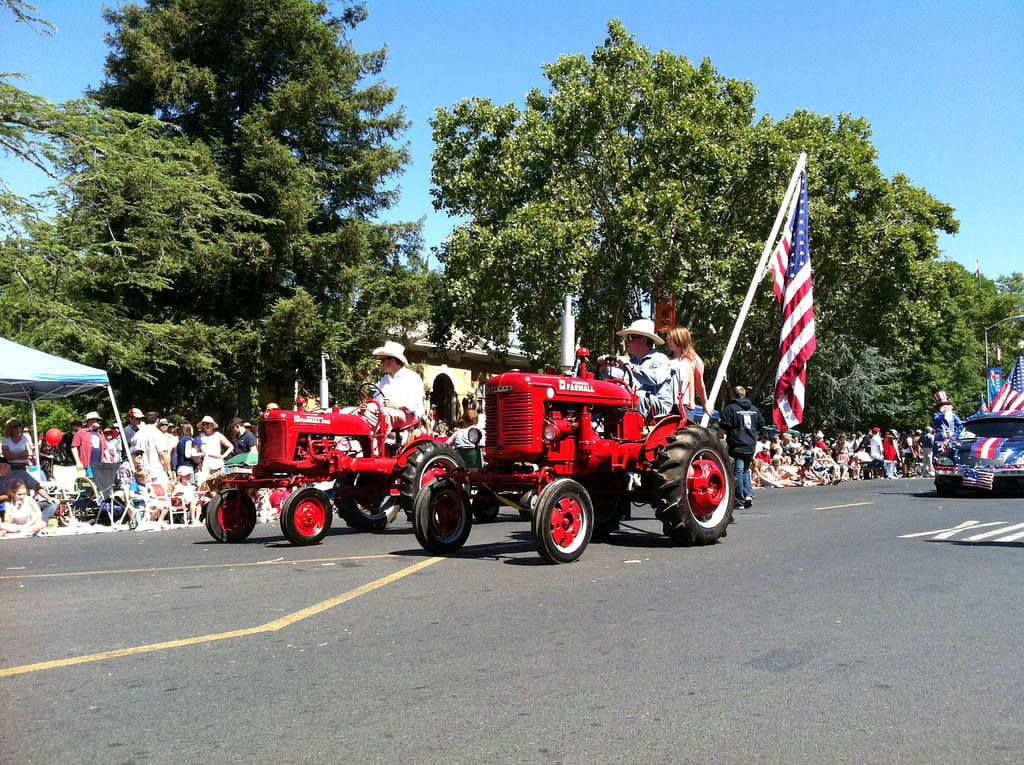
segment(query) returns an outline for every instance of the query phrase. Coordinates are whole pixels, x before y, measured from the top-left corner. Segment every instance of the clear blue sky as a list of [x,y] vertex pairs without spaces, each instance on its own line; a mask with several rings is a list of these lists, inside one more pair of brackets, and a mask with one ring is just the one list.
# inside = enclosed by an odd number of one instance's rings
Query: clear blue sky
[[[371,17],[352,34],[356,48],[363,51],[387,45],[390,59],[382,79],[398,87],[398,101],[413,124],[408,134],[414,161],[400,180],[402,202],[389,217],[396,220],[426,219],[426,244],[437,245],[453,227],[450,220],[433,211],[429,190],[431,139],[428,121],[434,109],[474,95],[520,106],[531,87],[547,87],[540,66],[563,54],[590,53],[604,42],[608,18],[619,18],[640,43],[655,51],[665,49],[696,63],[708,56],[723,76],[751,81],[758,88],[757,109],[779,120],[801,107],[822,114],[852,113],[869,121],[883,174],[903,173],[934,196],[954,206],[962,227],[958,236],[940,238],[943,253],[974,271],[976,260],[987,277],[1024,271],[1024,253],[1017,230],[1024,201],[1024,5],[1020,0],[923,0],[786,2],[654,0],[608,2],[604,0],[462,0],[366,0]],[[99,3],[92,0],[32,0],[40,15],[58,25],[57,35],[45,38],[0,16],[0,71],[29,73],[21,87],[55,101],[78,97],[86,86],[99,84],[106,50]],[[34,190],[39,180],[0,157],[0,174],[23,193]]]

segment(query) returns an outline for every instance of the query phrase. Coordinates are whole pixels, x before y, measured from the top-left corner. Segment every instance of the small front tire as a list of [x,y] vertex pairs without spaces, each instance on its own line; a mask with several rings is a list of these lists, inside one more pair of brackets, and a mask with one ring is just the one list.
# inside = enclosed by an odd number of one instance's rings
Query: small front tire
[[332,513],[330,500],[324,492],[314,487],[306,487],[291,493],[282,505],[280,520],[282,533],[295,546],[306,546],[320,543],[331,527]]
[[533,514],[532,525],[535,546],[541,557],[551,563],[569,563],[579,558],[590,541],[593,531],[593,508],[591,499],[584,487],[572,479],[562,478],[551,482],[540,491]]

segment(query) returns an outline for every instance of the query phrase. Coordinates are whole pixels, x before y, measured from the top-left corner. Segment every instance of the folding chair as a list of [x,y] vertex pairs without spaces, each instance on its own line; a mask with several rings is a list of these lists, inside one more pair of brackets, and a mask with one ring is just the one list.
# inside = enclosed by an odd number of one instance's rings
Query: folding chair
[[95,499],[97,507],[95,523],[99,523],[102,515],[106,513],[111,527],[113,528],[117,520],[124,514],[125,502],[119,490],[117,483],[117,474],[119,467],[116,463],[101,463],[91,466],[92,474],[92,480],[96,493]]
[[151,496],[151,503],[146,507],[147,517],[151,514],[153,510],[161,510],[160,516],[163,510],[167,509],[167,514],[168,522],[173,526],[173,520],[172,516],[174,509],[172,504],[167,486],[159,481],[151,481],[149,485]]

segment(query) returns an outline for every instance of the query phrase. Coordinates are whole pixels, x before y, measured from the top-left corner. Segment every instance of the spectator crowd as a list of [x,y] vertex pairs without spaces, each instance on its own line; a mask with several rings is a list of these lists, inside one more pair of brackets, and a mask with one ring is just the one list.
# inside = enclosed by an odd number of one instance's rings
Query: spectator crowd
[[46,535],[55,523],[66,525],[76,522],[73,508],[53,495],[68,489],[55,481],[58,470],[70,470],[73,477],[89,477],[100,492],[108,487],[99,485],[101,475],[112,476],[111,494],[117,497],[117,513],[109,513],[109,521],[123,523],[130,528],[167,528],[177,515],[182,524],[201,525],[203,508],[227,459],[256,450],[256,437],[251,424],[239,418],[232,419],[223,433],[212,416],[203,416],[195,427],[187,418],[172,422],[155,411],[144,412],[134,407],[127,412],[123,437],[116,427],[105,427],[98,411],[89,412],[81,421],[72,422],[67,433],[57,433],[59,440],[49,438],[49,433],[34,444],[19,420],[7,420],[0,463],[0,536]]
[[808,437],[788,431],[778,435],[761,434],[751,466],[751,483],[754,488],[773,488],[828,485],[850,480],[891,479],[933,476],[932,465],[933,427],[923,429],[907,430],[901,433],[893,428],[884,432],[878,426],[866,433],[843,433],[828,439],[821,430]]

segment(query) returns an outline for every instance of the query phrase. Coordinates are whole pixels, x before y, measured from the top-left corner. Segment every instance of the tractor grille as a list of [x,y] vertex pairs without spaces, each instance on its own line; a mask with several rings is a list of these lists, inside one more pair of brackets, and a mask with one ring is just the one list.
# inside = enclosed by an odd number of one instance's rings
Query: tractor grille
[[[501,397],[488,393],[486,400],[486,411],[489,417],[485,430],[485,446],[489,448],[530,447],[534,436],[531,412],[531,392],[507,393]],[[496,420],[490,420],[496,415]]]

